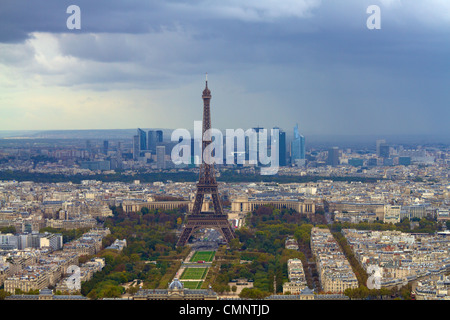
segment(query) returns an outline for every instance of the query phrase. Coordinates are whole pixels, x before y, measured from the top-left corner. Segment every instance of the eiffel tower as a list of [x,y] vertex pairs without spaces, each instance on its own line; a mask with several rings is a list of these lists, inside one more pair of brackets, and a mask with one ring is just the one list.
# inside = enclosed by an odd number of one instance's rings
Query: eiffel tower
[[[215,178],[214,167],[211,161],[205,161],[204,157],[200,169],[199,181],[197,184],[197,190],[192,213],[187,215],[187,220],[185,226],[177,243],[177,246],[184,246],[188,241],[191,235],[195,233],[198,229],[207,228],[212,228],[217,230],[221,233],[223,237],[228,243],[236,237],[231,227],[226,214],[224,214],[218,191],[218,186]],[[202,97],[204,103],[203,112],[202,135],[202,156],[205,149],[212,142],[211,137],[204,133],[211,128],[210,103],[211,97],[211,91],[208,89],[207,76],[206,74],[206,85]],[[210,194],[213,202],[214,212],[201,212],[203,201],[206,194]],[[204,155],[207,160],[209,155]]]

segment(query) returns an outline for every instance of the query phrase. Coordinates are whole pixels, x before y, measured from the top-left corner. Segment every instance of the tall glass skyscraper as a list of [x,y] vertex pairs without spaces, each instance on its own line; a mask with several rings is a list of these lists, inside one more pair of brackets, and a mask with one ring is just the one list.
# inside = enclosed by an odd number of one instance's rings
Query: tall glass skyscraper
[[108,154],[109,144],[108,140],[104,140],[106,141],[103,141],[103,152],[106,156]]
[[162,143],[163,141],[163,131],[161,130],[157,130],[156,133],[156,143]]
[[154,131],[155,130],[149,130],[148,133],[148,141],[147,139],[148,146],[148,150],[155,154],[157,145],[163,142],[163,132],[162,130],[158,130]]
[[147,141],[148,145],[147,149],[154,153],[156,152],[156,136],[154,131],[153,130],[149,130],[148,133],[148,137]]
[[140,155],[139,144],[139,135],[134,135],[133,138],[133,150],[132,148],[133,154],[133,159],[136,160],[137,160]]
[[334,147],[328,150],[328,155],[326,163],[329,165],[334,166],[335,166],[339,165],[339,161],[340,153],[341,153],[338,147]]
[[147,150],[147,135],[145,131],[141,129],[138,128],[137,131],[139,138],[139,151],[142,151]]
[[298,127],[298,123],[294,128],[294,137],[292,142],[291,143],[291,160],[293,164],[295,164],[295,160],[300,159],[305,159],[305,153],[306,155],[305,148],[305,137],[299,133]]
[[158,146],[156,147],[157,161],[157,168],[160,169],[164,169],[166,168],[165,155],[165,146]]
[[279,131],[279,166],[286,166],[286,134],[283,130],[278,127],[274,127],[274,129],[278,129]]

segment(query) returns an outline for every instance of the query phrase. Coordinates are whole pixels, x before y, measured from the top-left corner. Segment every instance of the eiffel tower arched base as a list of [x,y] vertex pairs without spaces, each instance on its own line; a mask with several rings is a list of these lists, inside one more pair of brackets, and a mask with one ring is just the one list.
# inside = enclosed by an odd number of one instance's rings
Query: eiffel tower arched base
[[187,222],[177,243],[177,247],[186,245],[189,239],[197,230],[205,228],[210,228],[215,229],[220,232],[226,242],[228,243],[236,237],[228,220],[227,215],[217,215],[212,212],[205,213],[194,215],[187,215]]

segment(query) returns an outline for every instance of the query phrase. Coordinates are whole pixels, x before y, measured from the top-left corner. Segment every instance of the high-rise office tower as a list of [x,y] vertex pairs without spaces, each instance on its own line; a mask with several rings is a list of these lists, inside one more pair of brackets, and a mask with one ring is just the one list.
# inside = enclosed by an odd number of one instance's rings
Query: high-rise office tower
[[148,137],[147,141],[148,145],[147,149],[153,153],[157,152],[156,151],[156,135],[154,130],[149,130],[148,133]]
[[148,133],[148,137],[147,142],[148,144],[147,149],[154,153],[156,152],[156,149],[157,145],[163,142],[163,131],[161,130],[149,130]]
[[163,141],[163,131],[161,130],[157,130],[156,133],[156,143],[162,143]]
[[[258,165],[260,165],[259,158],[259,152],[260,134],[264,128],[260,127],[259,127],[252,128],[255,133],[255,136],[251,138],[250,137],[246,135],[245,138],[245,157],[244,159],[248,161],[255,160],[258,162],[256,163],[252,162],[251,164]],[[270,141],[270,137],[269,140],[267,141]]]
[[380,147],[381,145],[386,143],[387,142],[383,139],[378,139],[380,140],[376,140],[376,154],[379,158],[380,156]]
[[279,166],[286,166],[286,133],[281,129],[277,127],[273,128],[279,130],[279,140],[278,138],[279,144]]
[[160,169],[164,169],[166,168],[165,157],[165,146],[158,146],[156,147],[157,163],[157,168]]
[[92,155],[93,151],[92,145],[90,140],[86,140],[86,149],[88,152],[90,157]]
[[104,141],[103,142],[103,152],[106,156],[108,154],[109,144],[110,143],[106,140]]
[[332,166],[336,166],[340,164],[339,163],[340,151],[338,147],[334,147],[330,149],[329,148],[328,153],[327,164]]
[[380,144],[379,149],[379,157],[385,158],[389,158],[390,156],[390,146],[386,144],[382,143],[384,144]]
[[305,159],[305,153],[306,155],[305,148],[305,137],[299,133],[298,127],[298,123],[294,128],[294,135],[293,139],[291,143],[291,161],[294,165],[295,164],[295,160],[301,159]]
[[140,152],[146,150],[147,150],[147,136],[144,130],[138,128],[137,130],[137,134],[139,137],[139,150]]
[[260,140],[260,135],[264,129],[263,127],[256,127],[252,129],[256,132],[256,144],[254,144],[250,143],[249,147],[249,151],[251,155],[253,151],[254,152],[255,152],[256,157],[258,160],[257,165],[260,166],[261,164],[259,161]]
[[136,135],[134,136],[133,137],[133,150],[132,148],[133,154],[133,159],[136,160],[140,155],[140,150],[139,148],[140,144],[139,137],[140,136]]

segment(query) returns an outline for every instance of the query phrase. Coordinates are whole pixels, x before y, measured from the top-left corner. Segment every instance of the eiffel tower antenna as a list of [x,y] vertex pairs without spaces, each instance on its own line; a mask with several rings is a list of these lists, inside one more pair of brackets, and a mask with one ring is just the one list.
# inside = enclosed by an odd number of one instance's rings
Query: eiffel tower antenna
[[[215,178],[214,166],[210,161],[206,161],[204,156],[200,166],[199,181],[197,187],[193,209],[191,213],[187,215],[187,221],[176,246],[184,246],[188,241],[191,235],[201,228],[212,228],[218,230],[222,235],[225,241],[229,242],[236,237],[228,221],[228,216],[224,214],[218,191],[218,185]],[[205,137],[205,133],[211,128],[211,119],[210,108],[211,92],[208,88],[207,83],[207,72],[205,88],[202,95],[203,103],[203,117],[202,140],[202,155],[211,142],[211,137]],[[210,194],[213,202],[214,212],[202,212],[203,202],[206,194]]]

